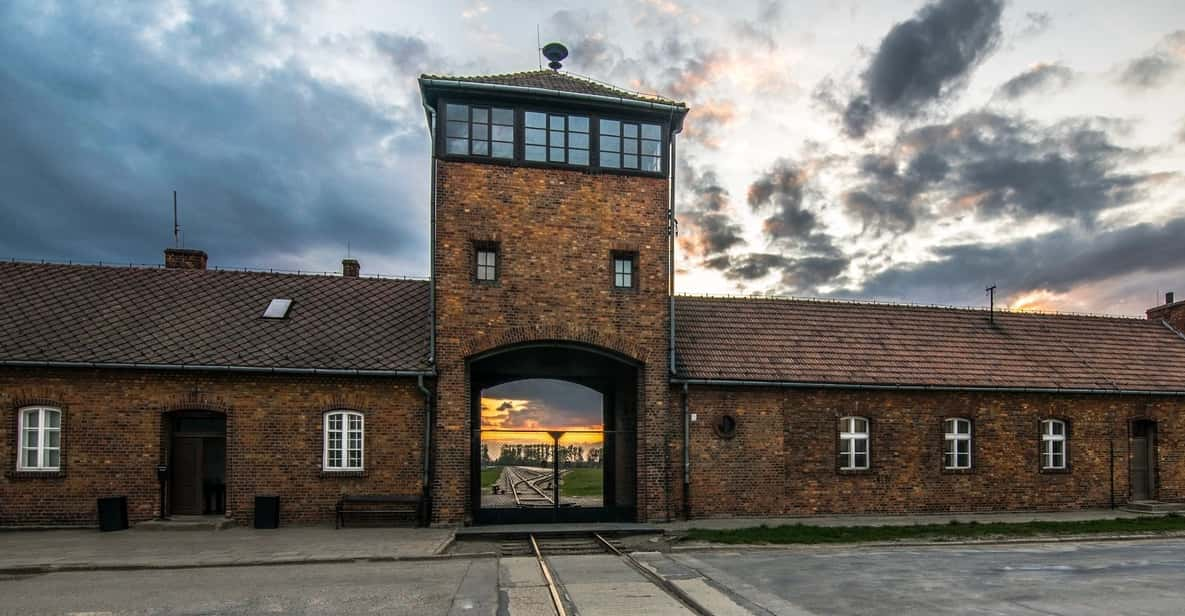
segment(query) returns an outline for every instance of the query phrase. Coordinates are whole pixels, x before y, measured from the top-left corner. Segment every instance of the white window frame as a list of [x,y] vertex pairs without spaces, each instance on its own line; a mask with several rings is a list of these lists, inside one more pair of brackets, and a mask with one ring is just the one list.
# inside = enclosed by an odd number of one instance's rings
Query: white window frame
[[[868,470],[870,466],[870,423],[867,418],[858,416],[848,416],[840,419],[841,424],[840,441],[841,470]],[[857,456],[862,454],[856,451],[856,442],[864,442],[864,465],[859,465],[856,461]],[[863,423],[862,430],[858,430],[858,421]],[[844,443],[850,444],[845,451]]]
[[631,289],[635,288],[635,282],[636,258],[634,253],[626,253],[622,252],[613,254],[614,284],[614,289]]
[[[943,420],[944,433],[943,465],[946,470],[967,470],[973,467],[972,431],[974,426],[969,418],[948,418]],[[966,450],[965,454],[959,451],[959,443],[965,443]],[[947,458],[953,454],[954,465],[947,464]],[[966,464],[960,464],[959,459],[964,454],[966,458]],[[966,432],[958,430],[962,426],[966,426]]]
[[[1046,419],[1041,421],[1041,462],[1043,470],[1065,470],[1068,466],[1068,423],[1059,419]],[[1054,452],[1055,443],[1061,443],[1061,450],[1058,454]],[[1054,430],[1055,425],[1060,425],[1062,433],[1056,434]],[[1060,464],[1053,464],[1054,456],[1060,456]]]
[[[19,408],[18,413],[17,470],[33,472],[55,472],[60,471],[61,465],[62,448],[61,433],[63,415],[61,409],[47,406],[30,406]],[[51,466],[46,463],[46,453],[55,449],[58,453],[58,465]],[[31,412],[36,412],[38,417],[36,427],[31,428],[27,426],[26,415]],[[58,435],[58,447],[47,447],[48,434],[55,431]],[[26,465],[26,450],[35,450],[37,463],[33,465]],[[47,427],[46,417],[52,414],[57,414],[57,427]],[[29,446],[27,430],[36,430],[36,443]]]
[[[365,464],[365,423],[364,416],[361,412],[342,409],[325,412],[323,416],[323,470],[327,472],[356,472],[364,470]],[[340,465],[331,466],[330,457],[330,440],[331,432],[340,432]],[[358,446],[358,465],[350,465],[349,455],[351,448],[349,444],[349,437],[352,432],[359,433]],[[341,430],[331,430],[331,420],[335,417],[341,417]],[[358,429],[353,431],[350,427],[350,420],[356,417],[358,421]]]
[[499,277],[499,266],[500,250],[498,245],[490,243],[479,244],[475,249],[474,272],[475,281],[486,283],[494,283],[498,281]]

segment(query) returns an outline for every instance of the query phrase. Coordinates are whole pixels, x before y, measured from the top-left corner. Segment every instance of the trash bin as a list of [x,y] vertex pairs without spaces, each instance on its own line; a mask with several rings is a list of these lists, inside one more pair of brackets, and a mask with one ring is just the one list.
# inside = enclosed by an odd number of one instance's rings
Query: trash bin
[[97,499],[97,503],[99,523],[99,529],[104,532],[128,529],[127,498],[122,496]]
[[279,496],[255,496],[254,528],[261,529],[273,529],[278,528],[280,515],[279,511],[280,501]]

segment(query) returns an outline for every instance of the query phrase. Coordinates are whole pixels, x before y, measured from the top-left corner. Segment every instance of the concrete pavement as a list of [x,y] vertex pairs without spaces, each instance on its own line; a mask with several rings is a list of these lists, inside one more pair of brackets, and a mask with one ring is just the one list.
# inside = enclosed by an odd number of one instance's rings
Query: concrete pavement
[[367,559],[381,560],[425,558],[439,555],[452,540],[453,529],[417,528],[351,528],[336,530],[330,527],[300,527],[260,530],[239,527],[220,531],[179,531],[131,530],[103,533],[92,530],[13,531],[0,533],[0,572],[49,570],[234,566],[260,564],[322,563]]
[[746,517],[682,520],[655,524],[666,532],[677,532],[695,528],[727,530],[765,525],[772,526],[799,524],[814,526],[836,527],[845,526],[897,526],[935,524],[946,524],[952,521],[988,523],[1016,523],[1036,521],[1083,521],[1122,518],[1135,518],[1161,514],[1136,513],[1117,509],[1089,509],[1051,512],[963,513],[918,514],[902,515],[823,515],[788,517]]

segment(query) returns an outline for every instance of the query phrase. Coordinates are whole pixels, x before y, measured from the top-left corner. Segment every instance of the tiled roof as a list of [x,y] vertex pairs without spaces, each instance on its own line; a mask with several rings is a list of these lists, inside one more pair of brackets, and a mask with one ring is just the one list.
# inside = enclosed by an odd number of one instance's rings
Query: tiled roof
[[[429,285],[424,281],[227,271],[10,263],[0,263],[0,361],[65,362],[349,370],[426,371],[429,351]],[[288,318],[280,320],[260,318],[272,298],[293,299]]]
[[905,386],[1038,388],[1051,389],[1185,391],[1185,340],[1158,321],[1107,317],[997,312],[992,326],[987,311],[934,307],[778,299],[678,297],[675,302],[677,373],[682,378]]
[[685,104],[668,98],[629,91],[587,78],[548,69],[531,71],[477,76],[422,75],[421,79],[437,79],[479,84],[503,85],[538,88],[562,92],[596,95],[677,106],[685,106]]

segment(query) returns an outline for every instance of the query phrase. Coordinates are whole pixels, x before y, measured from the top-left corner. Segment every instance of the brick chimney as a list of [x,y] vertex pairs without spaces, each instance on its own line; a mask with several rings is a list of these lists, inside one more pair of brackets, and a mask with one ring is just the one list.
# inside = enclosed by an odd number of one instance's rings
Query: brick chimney
[[359,261],[351,258],[347,258],[342,260],[342,275],[345,277],[352,277],[356,278],[360,276],[360,265]]
[[1165,304],[1146,310],[1148,320],[1164,321],[1178,331],[1185,333],[1185,300],[1175,301],[1174,292],[1168,292],[1165,296]]
[[203,270],[207,270],[207,255],[204,251],[192,249],[169,248],[164,251],[165,259],[165,267],[168,269],[182,269]]

